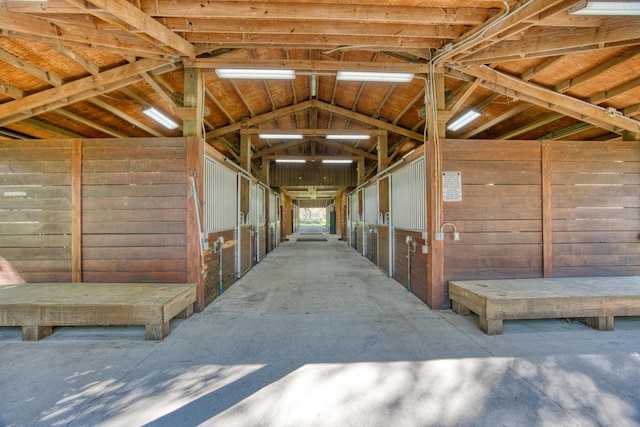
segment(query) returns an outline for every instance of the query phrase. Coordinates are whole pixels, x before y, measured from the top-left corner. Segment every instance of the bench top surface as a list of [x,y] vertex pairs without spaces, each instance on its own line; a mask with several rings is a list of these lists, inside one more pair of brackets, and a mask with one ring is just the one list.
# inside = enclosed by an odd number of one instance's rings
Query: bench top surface
[[88,304],[111,305],[151,305],[162,304],[184,293],[193,293],[195,299],[196,284],[176,284],[154,283],[27,283],[16,285],[0,285],[0,307],[7,306],[28,304],[37,305],[79,305]]
[[450,296],[455,300],[455,294],[461,290],[467,291],[488,299],[509,299],[542,298],[608,297],[640,297],[640,276],[614,276],[610,277],[582,277],[560,278],[516,279],[449,281]]

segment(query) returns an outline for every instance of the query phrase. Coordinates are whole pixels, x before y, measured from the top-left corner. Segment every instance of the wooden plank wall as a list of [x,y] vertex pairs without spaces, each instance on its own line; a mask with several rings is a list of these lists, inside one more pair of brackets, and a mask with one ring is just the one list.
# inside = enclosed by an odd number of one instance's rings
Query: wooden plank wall
[[1,141],[0,184],[0,256],[6,257],[28,282],[187,282],[187,204],[190,200],[187,169],[187,140],[182,138],[150,138],[146,139],[126,139]]
[[72,281],[71,254],[72,233],[71,220],[72,194],[71,187],[71,156],[72,142],[68,140],[55,140],[39,141],[0,141],[0,255],[8,260],[27,282],[68,282]]
[[638,249],[640,222],[640,142],[498,141],[460,141],[446,140],[443,145],[443,171],[462,171],[463,201],[444,203],[444,221],[454,223],[461,234],[460,241],[453,241],[449,232],[445,238],[445,280],[626,275],[640,275],[640,253]]
[[213,253],[212,247],[217,243],[220,236],[224,238],[224,243],[222,246],[222,287],[224,292],[237,280],[236,267],[237,242],[234,230],[221,231],[223,232],[209,233],[208,238],[209,248],[205,253],[205,263],[206,269],[204,283],[204,291],[205,305],[209,304],[217,298],[220,294],[220,253]]
[[82,257],[83,261],[83,281],[94,282],[186,282],[187,262],[186,257],[187,229],[186,221],[189,186],[186,177],[186,148],[184,140],[151,138],[131,140],[116,139],[110,140],[88,140],[83,143],[82,215],[83,239]]
[[[426,303],[427,301],[427,255],[421,253],[421,247],[425,242],[420,232],[404,230],[395,228],[394,232],[393,245],[393,278],[407,288],[411,286],[411,292]],[[409,253],[408,246],[405,242],[408,235],[416,242],[416,251]],[[409,263],[408,255],[411,257],[411,267],[410,278],[408,273]]]
[[548,145],[550,161],[549,165],[552,231],[551,274],[556,277],[583,276],[640,275],[640,251],[638,246],[640,225],[640,142],[574,142],[552,143]]
[[444,202],[444,222],[454,223],[460,233],[460,241],[452,241],[451,227],[446,228],[444,253],[445,281],[458,279],[523,278],[539,277],[543,276],[541,161],[541,143],[534,141],[462,141],[444,140],[443,145],[443,171],[458,171],[462,173],[462,202]]

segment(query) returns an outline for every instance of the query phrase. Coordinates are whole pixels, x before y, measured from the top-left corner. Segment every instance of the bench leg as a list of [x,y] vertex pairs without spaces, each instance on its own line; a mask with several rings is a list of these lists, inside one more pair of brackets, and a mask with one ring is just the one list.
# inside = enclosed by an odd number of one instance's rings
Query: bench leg
[[175,318],[184,319],[186,319],[192,316],[194,311],[193,309],[193,305],[189,305],[186,309],[176,315]]
[[599,317],[590,317],[585,319],[585,324],[597,330],[604,331],[610,331],[614,329],[614,316],[601,316]]
[[498,335],[502,334],[502,327],[503,319],[487,319],[486,317],[480,316],[479,319],[479,326],[482,331],[489,335]]
[[145,325],[146,329],[146,340],[161,340],[165,337],[170,333],[170,324],[167,320],[167,322],[161,324]]
[[52,334],[53,330],[52,326],[22,326],[22,341],[36,341],[44,338]]
[[470,314],[470,310],[465,306],[458,302],[452,300],[452,308],[453,312],[462,315],[466,315]]

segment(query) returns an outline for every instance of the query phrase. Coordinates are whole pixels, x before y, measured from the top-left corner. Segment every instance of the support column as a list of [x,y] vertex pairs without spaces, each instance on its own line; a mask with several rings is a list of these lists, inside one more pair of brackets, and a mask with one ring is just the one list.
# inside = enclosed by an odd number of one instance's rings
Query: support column
[[270,187],[270,161],[267,156],[262,156],[261,159],[261,166],[262,180],[266,185]]
[[384,133],[378,136],[378,149],[377,147],[378,155],[378,169],[377,167],[378,174],[388,168],[389,164],[388,149],[388,133],[386,130]]
[[183,125],[183,135],[188,138],[186,142],[187,148],[187,188],[191,188],[190,176],[194,177],[197,195],[195,194],[186,197],[198,197],[198,212],[196,212],[196,206],[192,200],[187,200],[187,282],[196,284],[196,301],[194,305],[194,310],[200,312],[205,308],[204,275],[202,264],[203,255],[199,245],[202,231],[197,222],[198,215],[203,219],[203,212],[201,200],[203,187],[204,173],[204,160],[203,121],[203,79],[201,70],[196,68],[188,67],[184,71],[184,107],[182,111]]
[[444,74],[442,69],[438,69],[433,76],[434,81],[432,86],[435,90],[427,107],[427,124],[428,139],[425,143],[425,153],[427,180],[427,225],[428,235],[427,242],[428,246],[427,263],[427,304],[434,309],[444,309],[444,240],[435,240],[435,235],[443,220],[443,208],[441,183],[442,169],[440,138],[445,136],[446,128],[446,119],[444,114],[440,116],[439,111],[445,112]]
[[72,165],[71,172],[71,200],[72,204],[71,229],[71,274],[72,282],[82,282],[82,156],[83,152],[81,139],[72,139],[72,144],[71,161]]
[[553,277],[553,259],[552,252],[553,248],[552,241],[552,205],[551,207],[552,197],[551,174],[550,161],[551,141],[542,141],[541,162],[542,202],[542,229],[543,251],[543,274],[544,278]]
[[183,136],[188,137],[203,137],[203,108],[204,110],[203,82],[202,71],[198,68],[187,67],[184,71],[184,107],[181,113],[183,120]]
[[[241,131],[240,138],[240,157],[239,162],[240,166],[244,169],[249,173],[251,173],[252,150],[251,143],[251,136],[249,133]],[[247,128],[245,124],[243,124],[243,128]]]
[[358,161],[357,166],[358,172],[357,170],[358,175],[357,186],[361,185],[365,180],[365,162],[364,158],[359,158]]

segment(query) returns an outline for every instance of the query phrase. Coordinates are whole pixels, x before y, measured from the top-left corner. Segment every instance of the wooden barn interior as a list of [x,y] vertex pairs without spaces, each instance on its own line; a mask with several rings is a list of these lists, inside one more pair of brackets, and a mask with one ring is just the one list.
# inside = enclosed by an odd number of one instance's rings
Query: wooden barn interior
[[[298,229],[300,208],[326,208],[332,231],[435,310],[452,307],[447,284],[454,280],[640,276],[640,2],[617,2],[619,10],[598,9],[600,2],[577,0],[389,0],[181,1],[157,0],[0,0],[0,253],[28,283],[195,283],[195,311],[200,311]],[[473,113],[467,124],[455,123]]]

